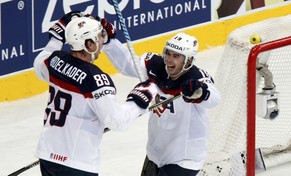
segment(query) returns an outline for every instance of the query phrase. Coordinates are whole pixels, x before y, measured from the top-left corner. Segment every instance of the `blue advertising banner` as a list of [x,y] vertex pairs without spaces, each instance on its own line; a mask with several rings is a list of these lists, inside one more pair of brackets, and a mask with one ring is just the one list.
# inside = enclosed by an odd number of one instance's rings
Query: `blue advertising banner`
[[32,29],[28,25],[29,21],[28,16],[28,11],[25,6],[24,8],[25,2],[12,1],[7,1],[1,2],[0,7],[1,16],[0,17],[0,49],[1,53],[0,68],[0,76],[6,74],[21,70],[26,69],[30,67],[28,60],[29,59],[27,54],[31,51],[30,47],[30,43],[31,39],[28,32]]
[[[97,16],[104,17],[116,26],[118,31],[117,38],[124,42],[124,38],[121,31],[111,0],[46,0],[0,0],[0,50],[1,54],[0,65],[0,76],[31,68],[35,57],[41,51],[48,41],[48,35],[46,32],[57,20],[65,14],[73,10],[79,10],[85,13]],[[187,27],[206,22],[211,21],[211,4],[210,0],[119,0],[119,6],[130,34],[131,40],[135,40],[144,38]]]

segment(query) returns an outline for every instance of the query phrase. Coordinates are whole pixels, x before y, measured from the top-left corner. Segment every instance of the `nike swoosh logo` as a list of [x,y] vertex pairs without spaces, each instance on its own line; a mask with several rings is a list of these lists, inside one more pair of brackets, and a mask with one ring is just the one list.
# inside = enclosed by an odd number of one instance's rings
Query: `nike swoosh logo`
[[150,74],[156,77],[156,74],[153,73],[151,69],[149,72],[149,74]]
[[132,97],[128,97],[127,100],[132,100],[134,98]]

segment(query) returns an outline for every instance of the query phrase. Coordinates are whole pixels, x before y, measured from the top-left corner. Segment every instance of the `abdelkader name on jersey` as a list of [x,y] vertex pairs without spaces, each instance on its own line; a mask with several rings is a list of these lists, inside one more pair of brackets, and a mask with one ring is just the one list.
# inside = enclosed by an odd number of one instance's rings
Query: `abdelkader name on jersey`
[[61,59],[57,56],[56,56],[51,59],[50,64],[51,68],[55,69],[58,72],[82,84],[82,81],[86,78],[87,74],[88,73],[86,73],[80,69],[67,63]]

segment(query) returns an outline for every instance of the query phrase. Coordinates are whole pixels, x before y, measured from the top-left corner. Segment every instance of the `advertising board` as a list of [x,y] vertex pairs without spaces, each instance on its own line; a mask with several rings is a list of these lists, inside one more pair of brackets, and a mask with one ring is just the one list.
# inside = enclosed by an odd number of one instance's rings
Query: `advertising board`
[[[97,16],[104,17],[115,25],[118,30],[121,30],[116,15],[115,11],[110,1],[104,0],[100,1],[86,0],[41,0],[25,0],[21,1],[9,0],[3,0],[0,5],[1,14],[0,19],[0,49],[1,53],[0,66],[0,76],[9,74],[31,68],[35,57],[44,47],[48,41],[48,36],[47,31],[57,20],[65,14],[73,10],[79,10],[87,14],[91,14]],[[119,5],[132,40],[140,39],[174,30],[211,21],[211,5],[210,0],[149,0],[121,0]],[[117,38],[124,42],[124,38],[121,31],[118,32]]]

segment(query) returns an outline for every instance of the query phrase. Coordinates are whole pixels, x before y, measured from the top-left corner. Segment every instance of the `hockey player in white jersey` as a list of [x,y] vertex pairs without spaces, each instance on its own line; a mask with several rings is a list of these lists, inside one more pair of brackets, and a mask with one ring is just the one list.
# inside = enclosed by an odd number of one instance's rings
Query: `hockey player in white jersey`
[[[146,76],[159,87],[159,92],[154,99],[157,103],[177,94],[182,94],[182,98],[179,98],[168,104],[153,110],[150,114],[148,125],[148,132],[147,153],[141,175],[144,176],[193,176],[197,174],[204,164],[207,155],[208,147],[208,132],[207,109],[215,107],[218,103],[220,99],[219,91],[215,88],[213,79],[206,71],[199,68],[194,65],[195,57],[198,51],[198,40],[194,37],[183,33],[179,33],[166,42],[162,55],[154,53],[146,53],[141,56],[139,61],[141,69]],[[116,68],[124,74],[137,77],[130,54],[120,44],[118,40],[112,39],[109,44],[104,47],[104,52],[119,53],[115,55],[125,55],[122,57],[108,57]]]
[[[116,35],[113,25],[98,21],[89,17],[84,17],[80,12],[71,12],[63,17],[49,30],[50,36],[50,40],[42,52],[35,58],[34,65],[35,72],[39,78],[49,83],[49,98],[44,118],[44,126],[39,141],[35,155],[40,159],[40,165],[42,176],[98,176],[100,161],[99,147],[105,127],[115,130],[123,130],[128,128],[141,114],[145,113],[148,105],[152,98],[151,92],[155,91],[155,85],[145,82],[139,84],[129,93],[127,101],[122,105],[117,104],[115,100],[116,93],[116,89],[109,75],[92,63],[95,58],[97,58],[104,44],[108,43],[110,39]],[[66,40],[70,46],[71,52],[60,51]],[[117,57],[113,52],[112,56]]]

